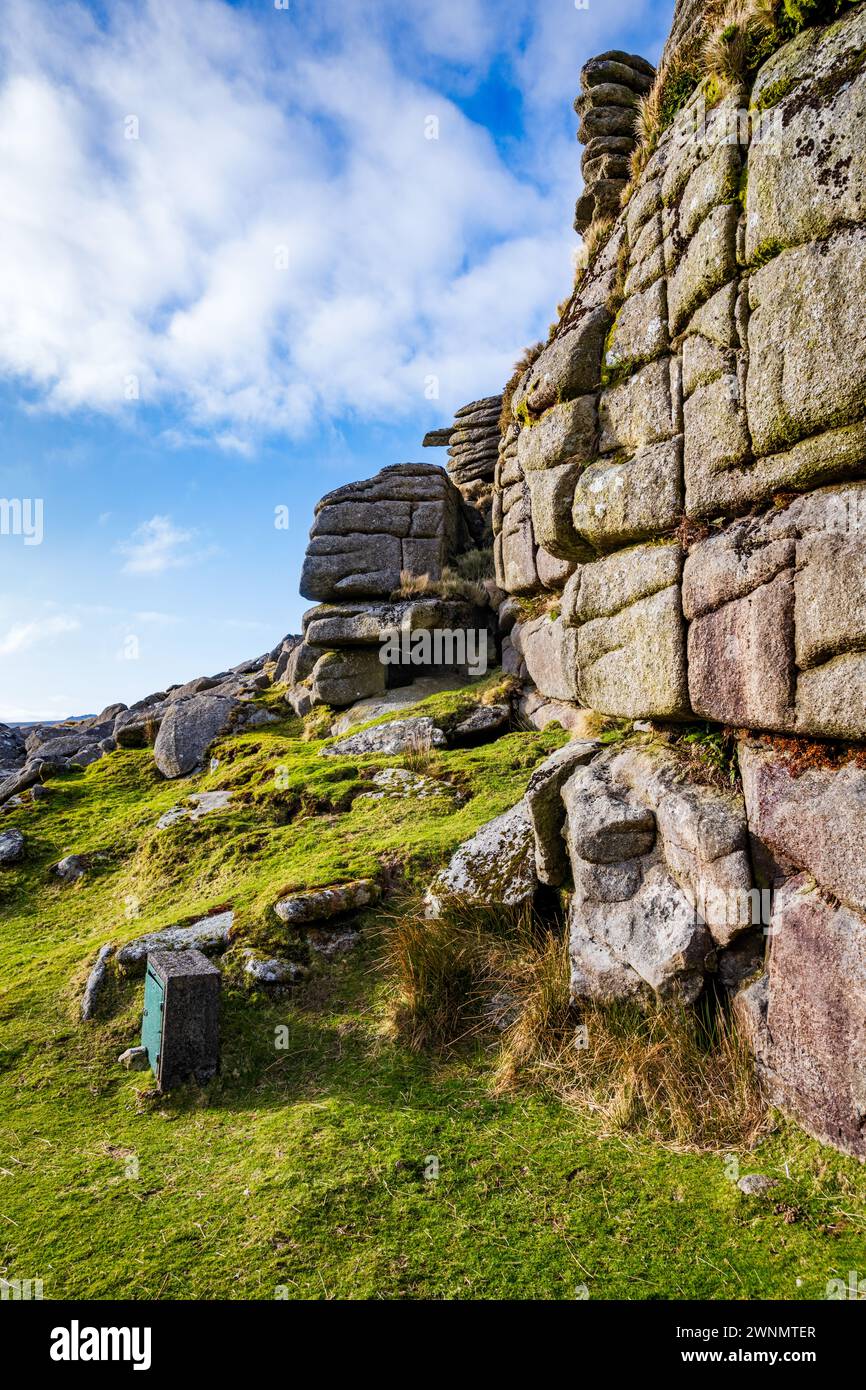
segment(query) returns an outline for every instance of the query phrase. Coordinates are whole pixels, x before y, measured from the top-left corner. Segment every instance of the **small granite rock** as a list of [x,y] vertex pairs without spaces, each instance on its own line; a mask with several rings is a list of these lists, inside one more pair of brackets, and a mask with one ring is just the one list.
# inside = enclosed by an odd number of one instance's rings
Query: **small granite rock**
[[108,977],[108,963],[114,952],[114,946],[109,943],[100,948],[97,958],[86,983],[81,1003],[80,1014],[82,1021],[90,1021],[94,1016]]
[[65,883],[72,883],[84,876],[90,866],[90,857],[83,855],[70,855],[63,858],[55,867],[55,875]]
[[118,1063],[130,1071],[143,1072],[150,1070],[150,1064],[147,1049],[141,1046],[135,1046],[127,1049],[119,1056]]
[[334,959],[346,954],[355,948],[360,942],[360,933],[349,928],[334,931],[318,928],[312,928],[307,933],[306,939],[311,949],[321,956],[328,960]]
[[22,832],[16,828],[0,833],[0,867],[10,866],[19,862],[23,856],[25,847],[25,838]]
[[281,958],[264,958],[257,955],[252,950],[244,951],[244,974],[252,984],[271,986],[282,986],[296,983],[305,977],[308,972],[304,966],[296,962]]

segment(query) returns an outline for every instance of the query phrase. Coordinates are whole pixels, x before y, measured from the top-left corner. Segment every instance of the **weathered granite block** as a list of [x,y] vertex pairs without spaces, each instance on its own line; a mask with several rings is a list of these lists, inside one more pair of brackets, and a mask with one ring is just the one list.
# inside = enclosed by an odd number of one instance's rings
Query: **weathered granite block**
[[676,438],[666,442],[645,447],[631,458],[621,462],[603,458],[581,472],[574,493],[573,520],[575,531],[602,551],[664,534],[677,526],[683,512],[682,439]]
[[562,614],[565,626],[576,630],[577,691],[582,705],[609,715],[628,718],[678,718],[689,714],[684,631],[680,598],[681,549],[676,543],[635,547],[578,568],[564,589]]
[[828,240],[787,250],[749,277],[749,300],[752,311],[748,329],[749,361],[745,403],[756,456],[778,452],[805,437],[860,422],[866,412],[866,344],[861,307],[866,297],[866,225],[839,232]]
[[[566,836],[575,887],[569,914],[574,995],[605,999],[640,997],[645,986],[660,996],[692,1003],[703,988],[706,975],[716,969],[716,953],[750,928],[753,901],[744,807],[738,795],[693,783],[674,753],[654,746],[605,754],[571,774],[562,791],[566,812]],[[608,961],[599,977],[598,951]]]
[[866,116],[866,11],[859,5],[830,31],[811,28],[771,57],[758,74],[752,100],[762,108],[759,131],[750,146],[746,203],[746,254],[749,264],[781,248],[813,241],[847,225],[866,220],[866,151],[863,140],[863,123]]
[[690,696],[696,714],[739,726],[853,739],[866,737],[866,492],[865,484],[851,484],[810,493],[760,518],[740,521],[693,547],[683,569],[683,610],[690,623],[688,639]]
[[866,1158],[866,921],[861,915],[827,900],[809,874],[789,879],[776,896],[772,918],[767,991],[766,1025],[757,1041],[759,1069],[771,1099],[817,1138],[861,1159]]
[[643,368],[623,382],[604,391],[599,402],[600,452],[627,451],[633,453],[644,446],[668,439],[681,432],[678,371],[673,358],[664,357]]

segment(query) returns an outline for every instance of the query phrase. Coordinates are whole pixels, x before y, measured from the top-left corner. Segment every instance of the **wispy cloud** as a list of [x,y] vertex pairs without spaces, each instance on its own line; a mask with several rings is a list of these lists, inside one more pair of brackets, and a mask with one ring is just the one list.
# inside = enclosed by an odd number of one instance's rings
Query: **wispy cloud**
[[81,624],[78,619],[68,615],[58,615],[28,622],[13,624],[0,639],[0,656],[13,656],[58,637],[80,630]]
[[[502,41],[499,10],[474,0],[411,7],[347,0],[321,7],[251,13],[214,0],[179,5],[163,0],[112,4],[103,29],[86,8],[62,0],[46,9],[8,0],[0,44],[6,77],[0,91],[0,258],[17,269],[0,287],[0,369],[18,375],[50,409],[123,412],[171,402],[188,429],[242,455],[259,429],[304,433],[326,415],[370,419],[418,410],[435,375],[444,406],[501,384],[514,357],[570,286],[569,213],[580,180],[571,117],[543,131],[529,177],[509,167],[491,136],[425,77],[423,61],[488,64]],[[570,37],[569,89],[576,85],[582,32],[577,11],[563,3],[560,33]],[[530,21],[536,2],[513,0],[515,35]]]
[[117,551],[125,557],[123,572],[132,575],[156,576],[173,569],[185,568],[206,557],[213,551],[195,547],[198,532],[176,526],[168,515],[156,515],[137,527],[129,539],[118,544]]

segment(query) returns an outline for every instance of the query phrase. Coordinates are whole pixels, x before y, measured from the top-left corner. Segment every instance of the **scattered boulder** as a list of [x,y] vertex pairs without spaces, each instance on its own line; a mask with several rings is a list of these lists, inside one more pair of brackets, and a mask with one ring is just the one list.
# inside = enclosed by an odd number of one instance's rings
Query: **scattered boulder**
[[436,878],[426,894],[426,912],[429,917],[439,917],[449,904],[467,904],[485,906],[519,907],[531,903],[538,886],[535,870],[533,826],[525,798],[510,809],[485,825],[456,851],[449,864]]
[[224,790],[193,794],[189,798],[190,806],[179,805],[172,808],[161,817],[157,823],[158,831],[184,820],[197,821],[203,816],[228,808],[232,800],[232,792]]
[[364,879],[342,884],[304,890],[288,895],[275,903],[274,910],[281,921],[291,926],[299,926],[324,921],[358,911],[377,902],[381,896],[380,886],[373,880]]
[[251,985],[274,986],[288,986],[299,982],[309,973],[306,967],[294,961],[278,957],[264,958],[249,948],[243,952],[244,962],[244,974]]
[[21,831],[13,828],[7,831],[0,832],[0,867],[10,866],[18,863],[23,857],[25,849],[25,837]]
[[195,949],[206,955],[216,954],[224,950],[229,944],[234,915],[233,911],[227,910],[185,926],[171,926],[156,932],[146,934],[122,946],[117,953],[117,962],[130,974],[144,973],[148,954],[153,951],[169,951]]
[[444,748],[447,744],[446,736],[427,715],[390,721],[338,740],[320,750],[320,756],[361,756],[367,754],[378,754],[384,756],[395,756],[425,745],[434,748]]
[[215,739],[228,730],[239,708],[238,702],[231,698],[201,693],[171,705],[161,725],[154,749],[154,758],[158,769],[167,778],[171,779],[188,774],[200,765],[208,749]]
[[55,867],[55,874],[64,883],[74,883],[83,877],[90,867],[92,861],[89,855],[72,855],[64,857]]
[[115,947],[110,943],[102,946],[99,951],[94,965],[88,977],[80,1006],[80,1016],[83,1021],[89,1021],[94,1018],[107,982],[109,973],[109,963],[114,953]]
[[118,1061],[127,1071],[144,1072],[150,1070],[150,1063],[147,1048],[140,1046],[135,1046],[127,1049],[119,1056]]

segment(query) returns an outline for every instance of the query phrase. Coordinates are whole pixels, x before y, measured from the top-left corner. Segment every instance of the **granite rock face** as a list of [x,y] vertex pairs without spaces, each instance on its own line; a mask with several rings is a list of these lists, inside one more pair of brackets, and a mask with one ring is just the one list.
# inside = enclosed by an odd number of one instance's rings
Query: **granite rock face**
[[764,1009],[757,1014],[755,1047],[760,1072],[771,1098],[818,1138],[861,1159],[866,1158],[866,917],[830,900],[807,873],[787,880],[775,897]]
[[[624,55],[607,54],[586,66],[578,105],[588,181],[581,225],[609,210],[614,228],[563,311],[549,342],[517,385],[497,467],[493,507],[498,583],[513,596],[562,595],[556,651],[532,652],[512,635],[516,672],[544,697],[563,698],[615,717],[703,718],[747,728],[851,740],[866,739],[866,552],[866,333],[860,307],[866,295],[866,63],[866,7],[856,4],[827,28],[807,28],[768,57],[749,88],[729,84],[713,105],[699,88],[660,136],[622,211],[604,199],[625,150],[595,142],[619,140],[651,73]],[[692,53],[705,28],[706,9],[688,3],[679,5],[668,53]]]

